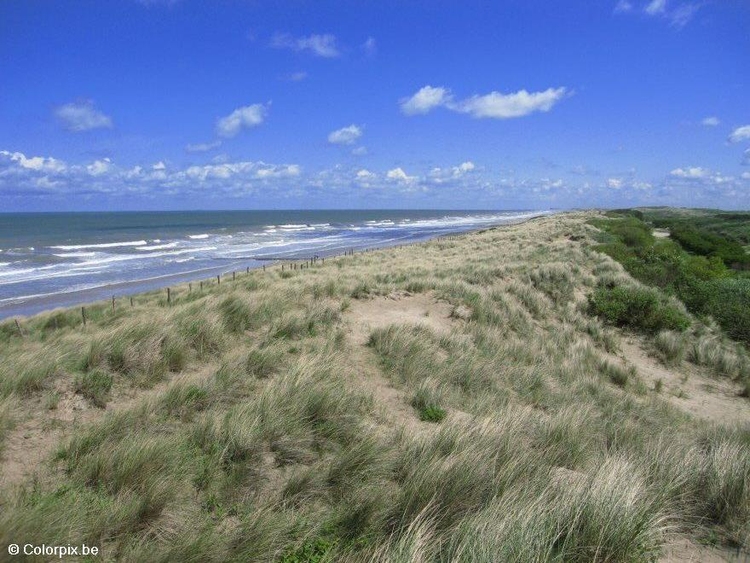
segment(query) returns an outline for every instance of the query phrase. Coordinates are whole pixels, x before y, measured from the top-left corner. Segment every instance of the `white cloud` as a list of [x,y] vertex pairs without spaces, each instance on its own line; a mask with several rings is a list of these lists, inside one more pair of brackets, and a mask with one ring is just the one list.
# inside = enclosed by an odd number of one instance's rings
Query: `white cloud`
[[351,154],[355,156],[362,156],[368,154],[368,149],[364,146],[360,146],[353,149],[352,148]]
[[666,10],[666,0],[652,0],[645,6],[644,11],[649,15],[654,15],[663,14]]
[[255,127],[263,123],[267,112],[265,104],[253,104],[248,106],[238,108],[229,115],[219,119],[216,124],[216,131],[218,135],[227,138],[234,137],[243,129]]
[[671,171],[670,175],[675,177],[687,179],[701,179],[706,178],[710,176],[710,171],[701,167],[691,167],[689,168],[678,168]]
[[64,172],[67,167],[63,161],[50,157],[41,157],[37,156],[27,158],[23,153],[17,152],[10,153],[9,151],[3,150],[0,155],[15,163],[19,166],[25,169],[41,172],[52,173],[57,173]]
[[521,117],[537,111],[548,112],[567,92],[565,87],[559,88],[550,88],[542,92],[529,93],[525,89],[512,94],[504,94],[496,92],[481,96],[474,96],[457,104],[457,111],[467,113],[476,118],[488,118],[505,119]]
[[750,125],[745,125],[735,129],[730,135],[728,139],[729,143],[735,143],[746,140],[750,139]]
[[256,171],[255,176],[260,179],[281,178],[287,178],[296,177],[301,174],[301,167],[295,164],[291,165],[281,165],[277,166],[262,164]]
[[684,4],[671,11],[668,15],[671,25],[680,28],[684,27],[690,21],[701,6],[699,3],[689,3],[688,4]]
[[363,134],[361,127],[353,124],[331,132],[328,136],[328,142],[332,144],[350,145],[355,143]]
[[607,179],[607,187],[613,189],[620,189],[623,185],[623,180],[619,178],[611,178]]
[[207,152],[214,149],[219,147],[221,144],[221,140],[219,140],[209,143],[188,144],[185,148],[186,152],[196,153]]
[[437,107],[446,105],[450,101],[452,97],[449,90],[443,87],[434,87],[427,85],[422,88],[411,97],[402,99],[400,103],[401,110],[404,114],[409,115],[424,114]]
[[429,176],[431,181],[436,184],[441,184],[455,181],[469,173],[474,171],[476,167],[474,163],[470,161],[465,161],[459,165],[448,168],[435,167],[430,171]]
[[158,171],[162,171],[166,169],[166,164],[162,161],[158,161],[158,162],[152,165],[152,170]]
[[402,168],[398,167],[397,168],[389,170],[386,175],[387,179],[396,181],[400,182],[409,183],[416,181],[417,177],[413,176],[409,176]]
[[705,118],[701,121],[702,125],[710,127],[714,127],[719,125],[720,121],[718,117],[712,116],[710,116]]
[[305,71],[298,71],[289,74],[286,77],[287,80],[293,82],[299,82],[304,80],[308,77],[308,73]]
[[735,178],[731,176],[724,176],[719,172],[714,172],[708,169],[700,167],[691,167],[687,168],[678,168],[671,171],[669,176],[694,185],[699,184],[707,188],[720,186],[734,183]]
[[614,13],[627,13],[632,11],[634,7],[630,1],[626,0],[619,0],[614,9]]
[[92,100],[85,100],[87,101],[74,102],[66,104],[56,109],[55,114],[62,123],[65,128],[74,132],[81,132],[101,128],[111,128],[113,123],[111,118],[95,108]]
[[334,58],[340,56],[340,52],[337,46],[337,41],[335,36],[331,34],[315,34],[305,37],[296,38],[288,34],[276,34],[272,39],[271,46],[277,48],[284,48],[293,50],[299,52],[304,51],[308,51],[314,55],[325,58]]
[[375,178],[376,176],[375,174],[366,169],[360,169],[356,174],[357,178],[361,178],[368,179]]
[[371,57],[377,54],[377,44],[375,39],[370,36],[361,46],[366,55]]
[[619,0],[615,6],[614,11],[615,14],[644,14],[649,17],[656,18],[666,21],[672,26],[676,28],[682,28],[690,22],[698,11],[705,3],[703,0],[690,1],[681,0],[680,4],[675,5],[671,0],[650,0],[642,5],[642,10],[636,10],[634,1],[628,0]]
[[475,95],[462,101],[454,102],[450,91],[443,87],[437,87],[425,86],[410,98],[402,99],[400,103],[402,112],[407,115],[424,114],[437,107],[443,106],[453,111],[468,114],[475,118],[484,118],[507,119],[521,117],[536,112],[547,112],[569,92],[565,87],[552,88],[539,92],[530,92],[523,90],[509,94],[504,94],[494,91],[485,95]]
[[93,176],[100,176],[105,174],[110,171],[111,165],[111,160],[108,158],[103,158],[105,159],[95,161],[91,164],[86,167],[89,174]]

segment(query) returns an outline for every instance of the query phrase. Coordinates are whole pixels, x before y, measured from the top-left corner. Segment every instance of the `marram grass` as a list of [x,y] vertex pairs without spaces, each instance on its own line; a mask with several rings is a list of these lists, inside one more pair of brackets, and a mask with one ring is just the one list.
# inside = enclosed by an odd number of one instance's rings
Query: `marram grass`
[[[0,543],[97,544],[108,559],[127,561],[540,561],[656,561],[676,534],[741,548],[748,545],[750,530],[750,431],[746,422],[732,427],[713,426],[678,411],[616,358],[624,332],[596,316],[586,299],[602,288],[641,288],[616,262],[594,250],[586,214],[569,214],[424,244],[357,254],[292,272],[275,267],[240,275],[236,281],[174,288],[169,305],[159,292],[137,296],[134,307],[92,306],[85,328],[74,310],[45,314],[23,322],[23,336],[9,323],[0,324],[0,449],[4,471],[20,432],[55,417],[66,401],[58,400],[54,411],[41,406],[46,396],[79,396],[94,413],[85,420],[64,423],[32,476],[5,479],[0,494]],[[717,376],[741,379],[748,371],[747,353],[721,336],[716,327],[686,315],[691,325],[654,330],[646,342],[667,366],[691,363]],[[406,309],[410,292],[445,301],[452,313],[437,327],[414,320],[357,329],[359,304],[398,295]],[[657,294],[651,304],[669,302]]]

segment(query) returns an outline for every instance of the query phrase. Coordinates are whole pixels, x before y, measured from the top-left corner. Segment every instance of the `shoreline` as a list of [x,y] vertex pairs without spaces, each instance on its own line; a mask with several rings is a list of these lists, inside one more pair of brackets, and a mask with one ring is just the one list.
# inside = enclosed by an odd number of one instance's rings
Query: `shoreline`
[[[231,264],[174,274],[170,274],[71,291],[31,296],[22,301],[18,301],[7,306],[0,305],[0,324],[14,319],[20,322],[28,320],[39,315],[50,314],[59,310],[67,310],[76,307],[91,307],[108,302],[112,299],[128,300],[169,289],[179,290],[204,281],[214,282],[217,276],[225,276],[234,273],[241,276],[266,267],[275,267],[283,263],[305,263],[315,257],[326,259],[346,256],[349,251],[362,252],[417,245],[449,237],[462,236],[506,226],[522,224],[544,217],[560,214],[562,212],[548,211],[531,216],[489,225],[401,242],[391,242],[380,245],[368,246],[353,246],[342,253],[342,249],[313,251],[313,256],[249,257],[245,259],[233,260]],[[134,292],[127,290],[138,287]],[[202,273],[206,275],[198,277]]]

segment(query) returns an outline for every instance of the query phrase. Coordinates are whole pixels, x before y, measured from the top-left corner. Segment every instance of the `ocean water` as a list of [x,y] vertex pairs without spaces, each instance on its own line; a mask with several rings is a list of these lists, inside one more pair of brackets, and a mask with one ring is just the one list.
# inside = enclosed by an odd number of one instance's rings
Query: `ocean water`
[[0,214],[0,318],[30,314],[55,307],[66,306],[108,298],[113,295],[124,296],[184,281],[208,278],[222,273],[253,268],[274,259],[298,259],[339,254],[347,250],[390,246],[432,238],[437,236],[519,221],[545,213],[541,211],[472,212],[468,211],[317,211],[130,212],[86,213],[32,213]]

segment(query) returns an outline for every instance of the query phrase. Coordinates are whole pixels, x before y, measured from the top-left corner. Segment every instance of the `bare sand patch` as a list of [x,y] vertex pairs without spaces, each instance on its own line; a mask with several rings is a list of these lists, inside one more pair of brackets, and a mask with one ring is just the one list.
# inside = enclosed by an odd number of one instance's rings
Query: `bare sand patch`
[[0,477],[5,485],[20,484],[32,476],[40,476],[55,449],[78,428],[100,420],[108,413],[124,411],[143,401],[156,397],[176,383],[198,382],[207,379],[213,372],[215,366],[209,366],[197,371],[181,373],[163,381],[148,389],[128,387],[114,391],[112,397],[104,409],[91,406],[83,396],[72,391],[72,378],[60,378],[55,382],[54,389],[58,394],[59,400],[54,408],[45,407],[45,397],[37,397],[27,400],[28,415],[8,434],[0,459]]
[[344,319],[350,329],[352,348],[349,355],[350,367],[358,377],[357,384],[372,396],[380,411],[381,420],[390,424],[394,423],[410,431],[418,433],[437,426],[426,422],[420,421],[414,409],[410,406],[404,393],[393,387],[388,379],[379,371],[377,356],[367,345],[371,331],[393,325],[420,325],[428,327],[438,333],[448,333],[455,318],[450,317],[454,308],[447,303],[436,300],[432,294],[411,294],[405,291],[398,291],[386,296],[352,302],[344,315]]
[[678,537],[664,547],[664,552],[658,561],[661,563],[743,563],[750,560],[747,554],[739,553],[734,550],[727,548],[712,546],[703,546],[685,537]]
[[367,300],[359,300],[352,302],[345,316],[352,329],[352,336],[357,343],[366,345],[371,331],[376,329],[385,328],[391,325],[423,325],[438,333],[446,333],[450,331],[453,320],[450,316],[454,309],[450,304],[436,300],[432,294],[411,294],[405,291],[400,291],[392,293],[385,297],[379,297]]
[[635,367],[639,375],[652,387],[661,380],[662,389],[661,394],[668,401],[682,410],[700,419],[727,424],[750,421],[750,401],[738,395],[739,387],[727,378],[712,378],[702,373],[700,368],[686,364],[672,368],[663,365],[644,351],[636,342],[623,339],[620,344],[624,358]]

